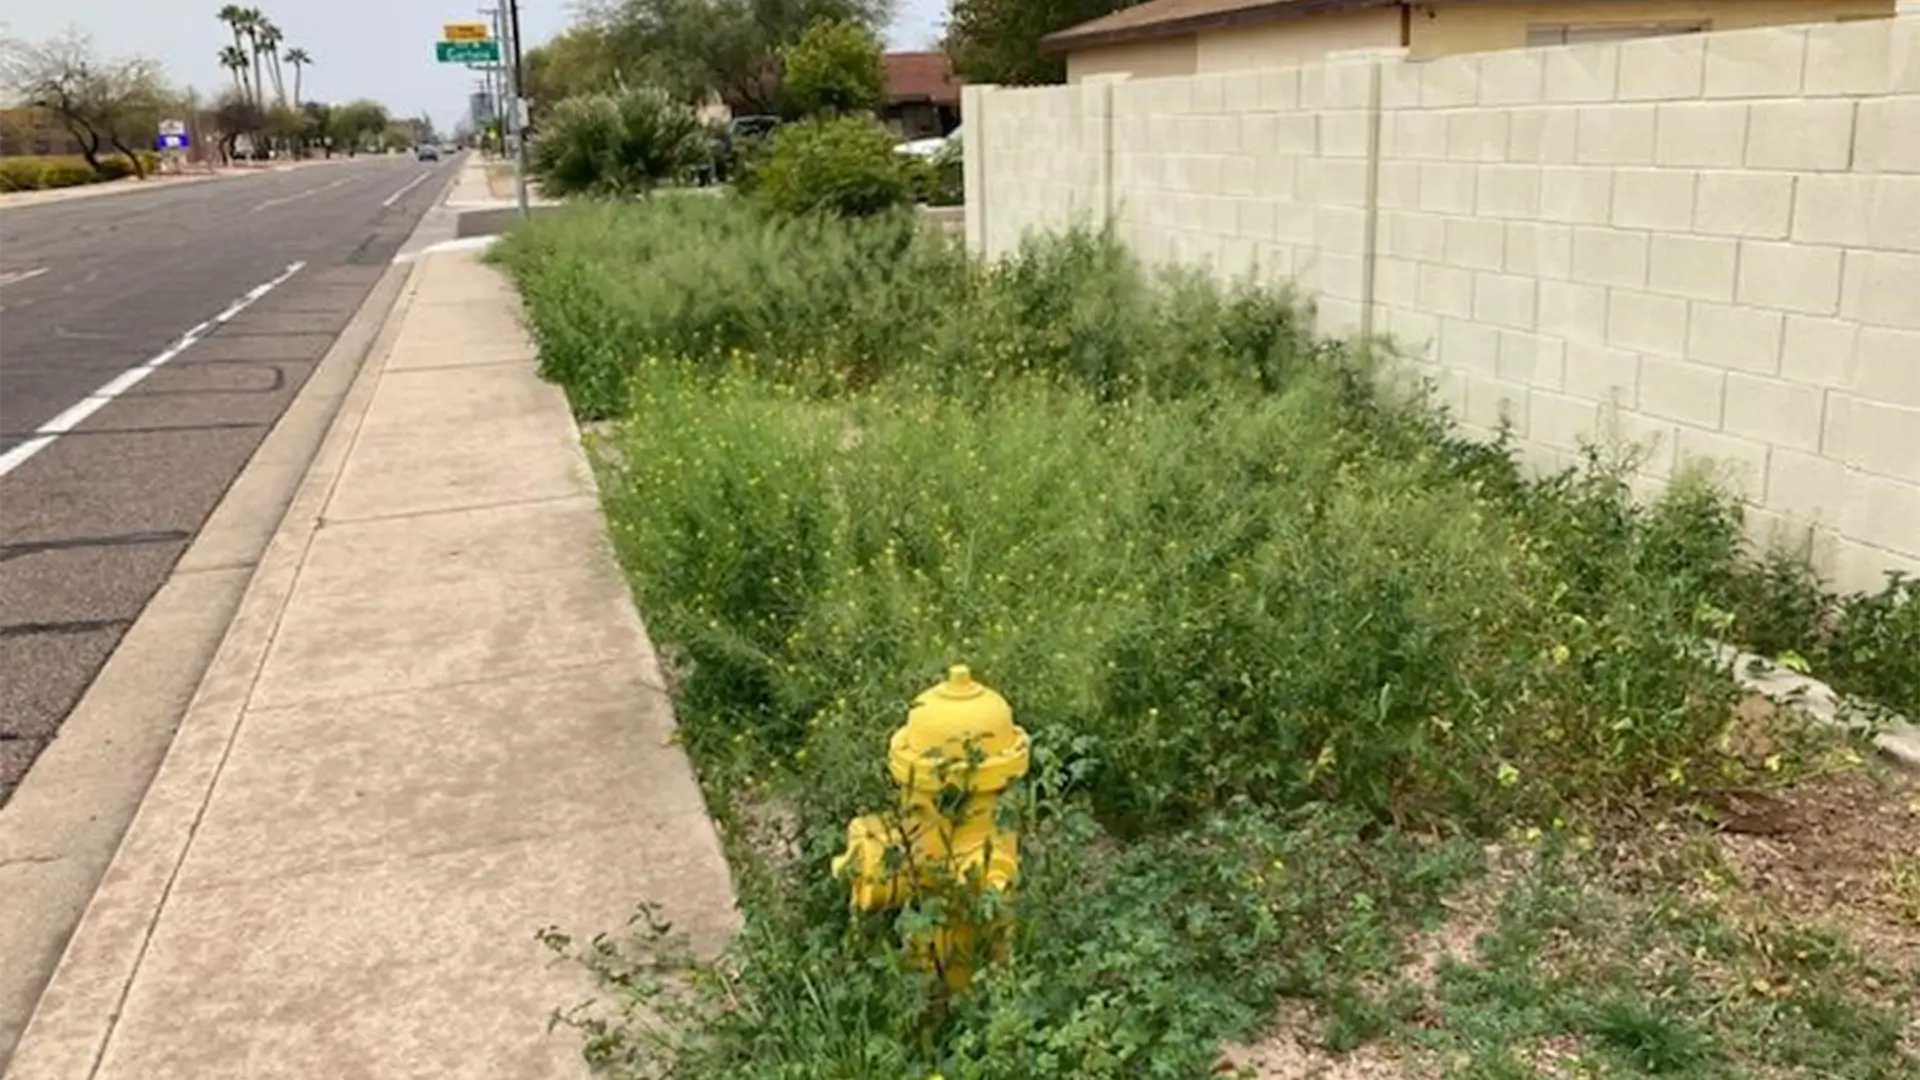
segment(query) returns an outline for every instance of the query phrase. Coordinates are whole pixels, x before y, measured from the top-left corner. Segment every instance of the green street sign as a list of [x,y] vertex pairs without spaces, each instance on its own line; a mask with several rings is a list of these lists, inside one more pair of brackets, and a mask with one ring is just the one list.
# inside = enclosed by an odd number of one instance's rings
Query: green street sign
[[498,62],[500,57],[498,40],[456,41],[443,41],[436,42],[436,59],[442,63],[473,63]]

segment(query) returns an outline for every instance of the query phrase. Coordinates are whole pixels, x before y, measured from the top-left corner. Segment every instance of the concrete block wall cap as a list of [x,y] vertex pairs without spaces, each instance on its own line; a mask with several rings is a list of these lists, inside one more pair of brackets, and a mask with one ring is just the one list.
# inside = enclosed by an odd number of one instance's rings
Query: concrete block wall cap
[[1905,724],[1880,733],[1875,740],[1876,747],[1885,755],[1905,768],[1920,771],[1920,726]]
[[1739,684],[1749,691],[1796,710],[1817,721],[1845,727],[1858,731],[1875,730],[1874,745],[1884,756],[1905,767],[1920,770],[1920,726],[1881,707],[1843,695],[1817,678],[1794,672],[1766,659],[1722,643],[1708,642],[1706,649],[1717,661],[1728,666]]

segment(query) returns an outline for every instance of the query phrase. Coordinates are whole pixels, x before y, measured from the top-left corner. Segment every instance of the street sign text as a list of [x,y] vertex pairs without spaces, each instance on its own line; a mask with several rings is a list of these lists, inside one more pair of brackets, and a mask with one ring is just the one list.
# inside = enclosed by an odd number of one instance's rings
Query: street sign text
[[492,40],[480,40],[478,41],[444,41],[436,42],[436,57],[440,63],[472,63],[497,62],[500,57],[499,42]]
[[448,22],[443,25],[443,39],[452,42],[483,41],[492,37],[491,30],[488,24],[483,22]]

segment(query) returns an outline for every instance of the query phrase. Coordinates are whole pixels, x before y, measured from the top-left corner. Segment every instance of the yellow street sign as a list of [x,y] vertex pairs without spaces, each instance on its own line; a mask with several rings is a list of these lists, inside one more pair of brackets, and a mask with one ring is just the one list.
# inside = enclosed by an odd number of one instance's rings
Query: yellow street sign
[[448,22],[443,25],[443,38],[447,41],[479,41],[491,39],[491,30],[488,24],[483,22]]

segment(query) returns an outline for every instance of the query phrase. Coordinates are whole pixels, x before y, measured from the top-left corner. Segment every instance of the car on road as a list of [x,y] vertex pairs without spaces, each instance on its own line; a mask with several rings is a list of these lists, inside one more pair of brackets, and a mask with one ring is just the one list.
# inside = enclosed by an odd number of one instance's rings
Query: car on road
[[419,161],[426,162],[437,162],[440,158],[440,149],[435,145],[423,144],[416,148],[416,156]]

